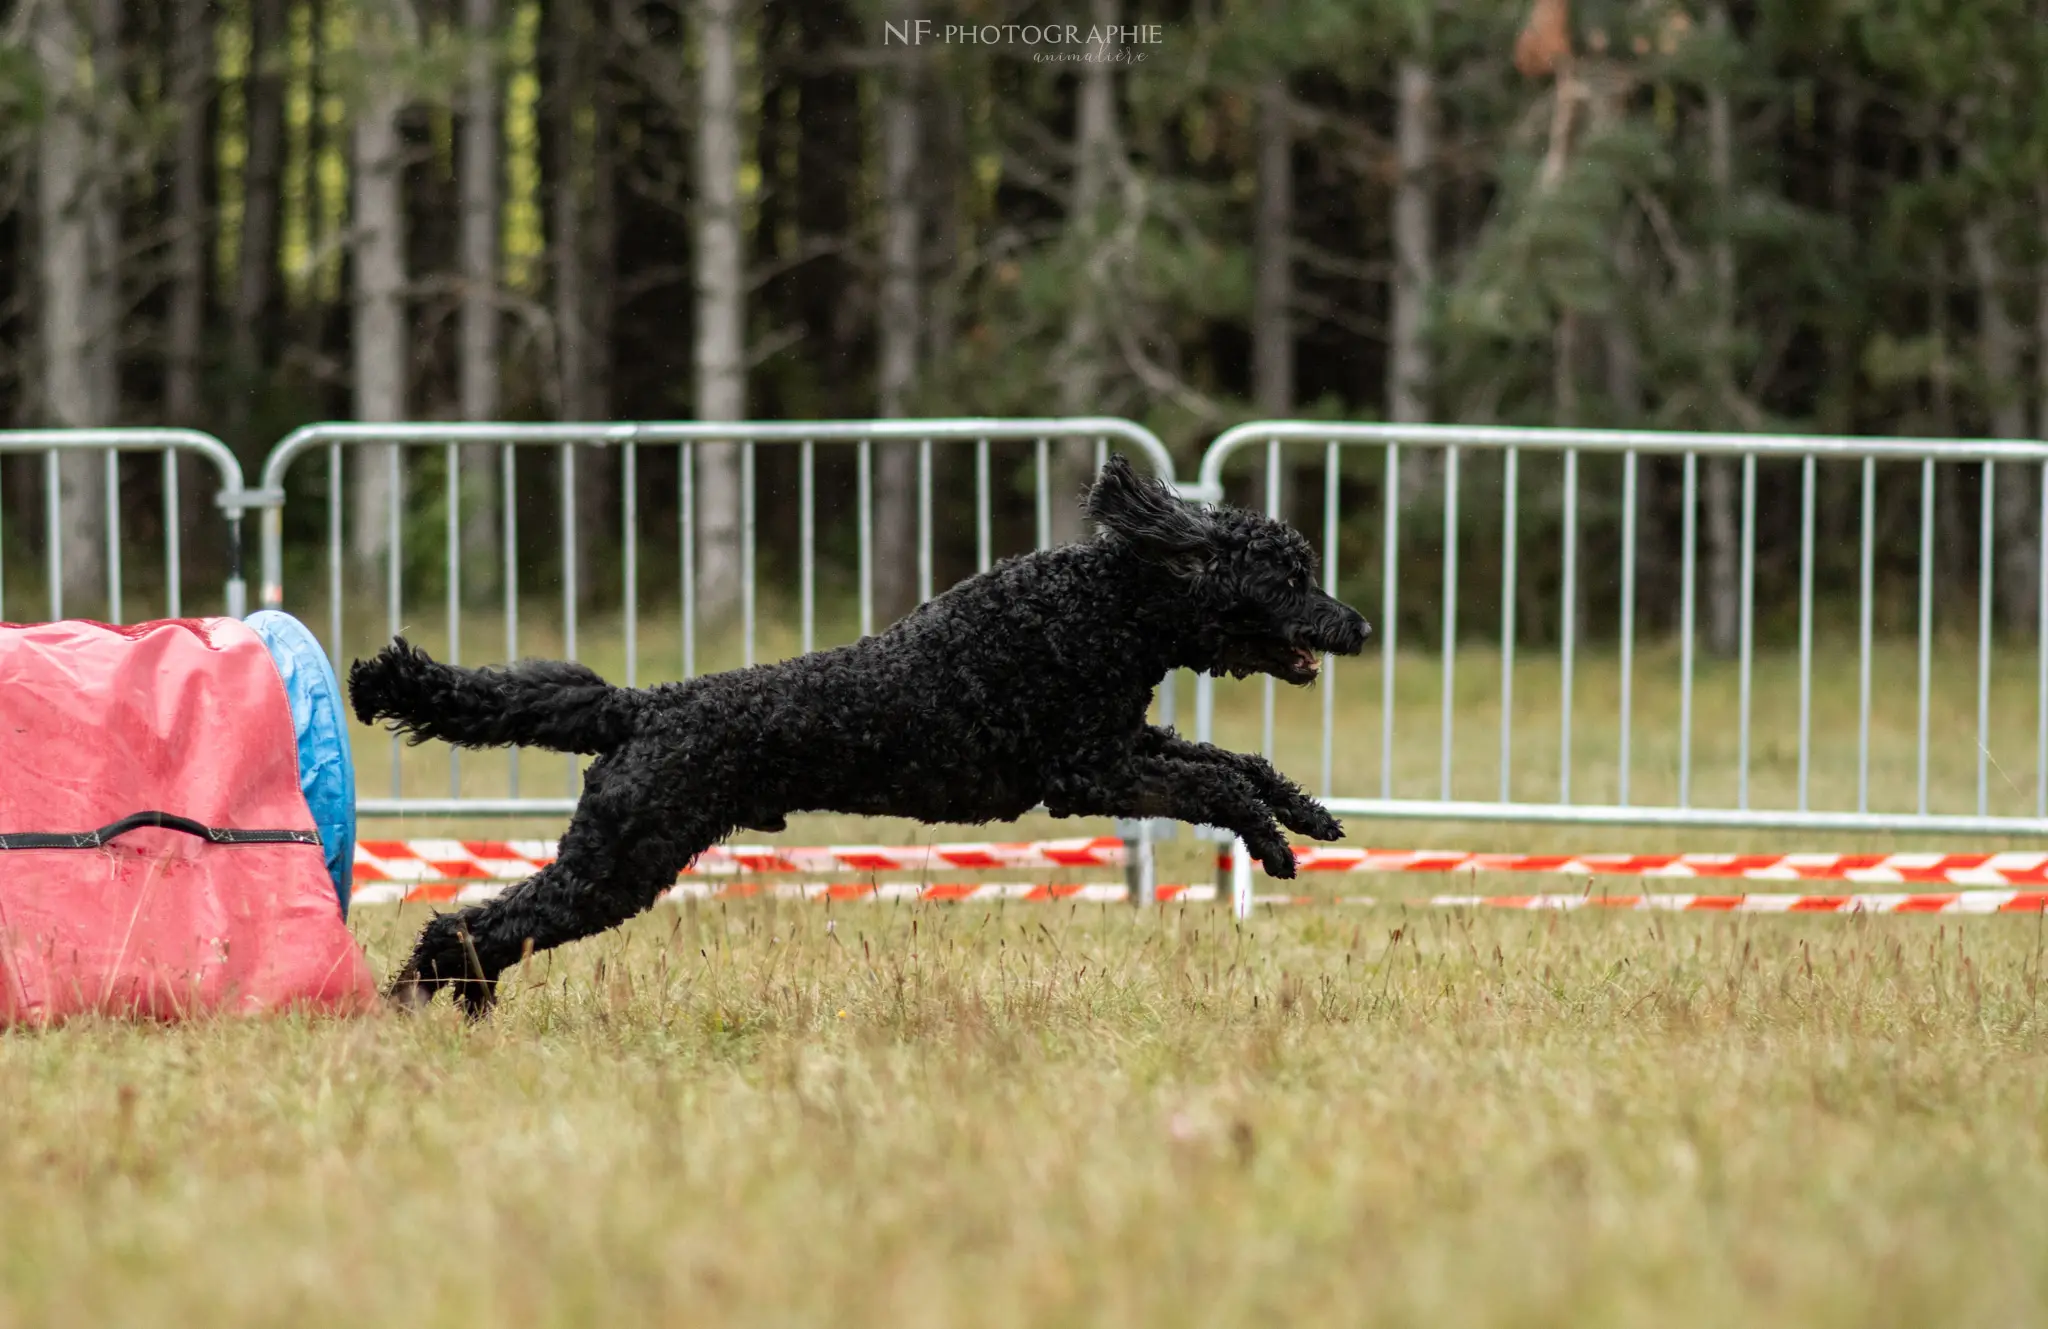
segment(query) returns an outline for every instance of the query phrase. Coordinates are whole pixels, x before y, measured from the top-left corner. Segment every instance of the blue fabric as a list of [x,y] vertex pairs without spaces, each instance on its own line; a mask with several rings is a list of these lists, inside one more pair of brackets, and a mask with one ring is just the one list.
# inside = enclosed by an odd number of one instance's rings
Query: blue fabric
[[302,790],[320,832],[328,869],[344,917],[348,910],[355,838],[355,783],[345,700],[325,651],[307,626],[283,612],[263,609],[244,620],[265,644],[282,679],[293,717]]

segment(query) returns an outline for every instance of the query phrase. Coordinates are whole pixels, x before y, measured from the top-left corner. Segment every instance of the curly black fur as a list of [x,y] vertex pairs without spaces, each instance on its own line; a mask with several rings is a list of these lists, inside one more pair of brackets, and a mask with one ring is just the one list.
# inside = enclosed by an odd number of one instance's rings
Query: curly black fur
[[499,898],[431,920],[394,985],[394,995],[418,1003],[451,986],[474,1016],[489,1010],[498,977],[530,948],[544,950],[609,928],[646,909],[692,859],[739,828],[781,830],[789,813],[819,811],[966,824],[1015,819],[1041,803],[1055,816],[1165,817],[1223,828],[1239,836],[1272,876],[1292,877],[1295,865],[1281,826],[1326,841],[1342,835],[1340,823],[1264,759],[1191,742],[1145,720],[1155,686],[1174,668],[1312,682],[1322,654],[1360,652],[1371,630],[1361,615],[1318,588],[1312,547],[1293,529],[1247,510],[1192,506],[1113,456],[1086,497],[1086,510],[1100,528],[1095,539],[1008,560],[933,599],[881,634],[795,659],[647,689],[615,689],[582,665],[538,660],[495,671],[444,666],[401,639],[350,669],[352,705],[364,723],[386,720],[417,742],[433,738],[468,746],[523,744],[598,755],[554,863]]

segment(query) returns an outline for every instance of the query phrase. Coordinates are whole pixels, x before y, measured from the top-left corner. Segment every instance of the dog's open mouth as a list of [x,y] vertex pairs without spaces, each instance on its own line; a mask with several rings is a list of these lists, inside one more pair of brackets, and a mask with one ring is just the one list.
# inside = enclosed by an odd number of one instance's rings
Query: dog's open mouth
[[1304,685],[1313,682],[1319,677],[1322,655],[1310,647],[1273,643],[1230,662],[1225,667],[1232,676],[1240,679],[1259,674],[1268,674],[1291,684]]

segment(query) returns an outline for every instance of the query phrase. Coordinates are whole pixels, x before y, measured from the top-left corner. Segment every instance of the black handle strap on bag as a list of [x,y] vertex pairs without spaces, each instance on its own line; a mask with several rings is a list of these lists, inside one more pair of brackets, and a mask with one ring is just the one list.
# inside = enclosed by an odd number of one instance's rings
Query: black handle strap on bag
[[101,848],[120,835],[136,829],[153,828],[177,831],[220,845],[307,844],[321,846],[318,830],[217,828],[174,814],[152,810],[133,813],[96,830],[84,832],[32,832],[0,833],[0,851],[63,849],[87,850]]

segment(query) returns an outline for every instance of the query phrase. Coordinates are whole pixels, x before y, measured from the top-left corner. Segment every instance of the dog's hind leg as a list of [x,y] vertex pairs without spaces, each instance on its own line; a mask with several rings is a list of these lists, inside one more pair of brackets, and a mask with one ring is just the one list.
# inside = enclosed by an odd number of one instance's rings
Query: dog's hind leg
[[1141,735],[1139,746],[1142,753],[1190,763],[1215,765],[1233,771],[1247,780],[1284,827],[1319,840],[1332,841],[1342,838],[1343,825],[1315,799],[1261,756],[1238,752],[1211,744],[1189,741],[1162,727],[1148,726]]
[[409,1005],[425,1004],[442,987],[451,987],[473,1018],[487,1012],[495,999],[496,982],[530,947],[535,953],[604,931],[648,909],[692,859],[731,831],[700,813],[623,797],[624,790],[645,794],[629,782],[605,782],[595,766],[554,862],[495,900],[437,916],[423,930],[407,963],[392,985],[392,998]]

